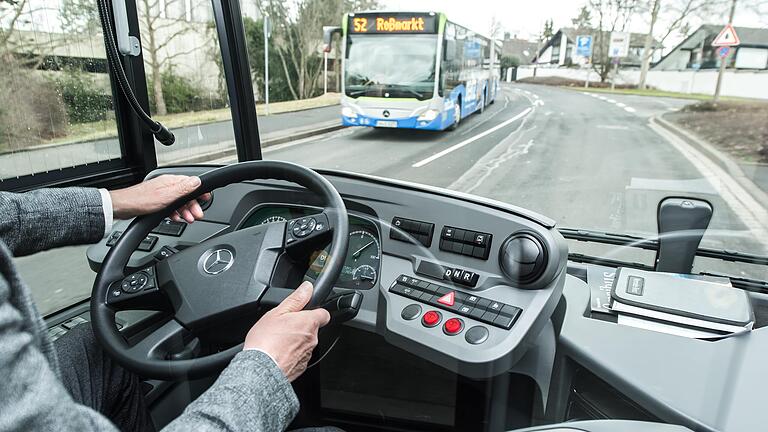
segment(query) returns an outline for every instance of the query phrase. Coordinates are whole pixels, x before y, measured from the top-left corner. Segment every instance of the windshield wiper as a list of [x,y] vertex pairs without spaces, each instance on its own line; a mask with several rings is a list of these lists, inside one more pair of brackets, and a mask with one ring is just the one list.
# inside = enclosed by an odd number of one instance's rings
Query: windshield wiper
[[[657,238],[647,238],[625,234],[611,233],[582,229],[560,228],[559,231],[566,239],[616,245],[657,251],[659,247],[659,242]],[[706,248],[701,247],[697,249],[696,255],[702,257],[718,259],[731,262],[738,262],[768,266],[768,256],[765,256],[722,249]]]
[[417,97],[417,98],[422,99],[424,98],[424,94],[416,91],[406,85],[388,85],[387,88],[394,90],[407,92],[412,94]]

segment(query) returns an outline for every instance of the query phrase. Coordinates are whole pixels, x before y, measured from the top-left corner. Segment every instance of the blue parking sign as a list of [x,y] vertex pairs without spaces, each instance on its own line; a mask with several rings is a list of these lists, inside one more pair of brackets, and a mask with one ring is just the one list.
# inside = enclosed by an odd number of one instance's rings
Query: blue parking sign
[[591,57],[592,53],[592,35],[581,35],[576,37],[576,55],[584,57]]

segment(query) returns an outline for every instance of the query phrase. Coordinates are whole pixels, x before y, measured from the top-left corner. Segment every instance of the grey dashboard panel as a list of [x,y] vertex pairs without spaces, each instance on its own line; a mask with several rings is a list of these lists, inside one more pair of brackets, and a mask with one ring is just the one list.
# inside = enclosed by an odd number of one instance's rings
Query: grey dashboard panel
[[698,431],[731,431],[736,432],[765,430],[768,418],[765,412],[763,398],[765,385],[768,381],[768,369],[765,365],[768,354],[768,328],[760,328],[745,334],[715,341],[692,339],[618,324],[589,317],[590,289],[584,281],[568,274],[563,294],[567,305],[559,341],[562,353],[582,365],[630,398],[665,421],[684,425]]
[[[523,356],[545,327],[561,296],[564,283],[567,248],[562,237],[553,227],[553,222],[543,216],[501,203],[461,195],[445,190],[349,174],[325,173],[327,177],[340,192],[351,214],[365,216],[378,221],[381,238],[381,266],[378,284],[373,289],[360,291],[363,295],[362,310],[349,325],[382,334],[391,343],[455,372],[474,378],[490,377],[507,371]],[[489,326],[465,317],[466,329],[475,325],[485,325],[489,330],[489,339],[477,346],[465,342],[464,333],[450,337],[441,331],[442,322],[437,328],[426,328],[417,320],[406,322],[400,317],[402,308],[415,301],[387,292],[390,286],[400,273],[415,276],[418,265],[424,261],[471,271],[478,275],[477,286],[469,288],[432,278],[431,282],[518,307],[522,312],[510,330]],[[237,226],[257,206],[264,203],[312,206],[319,205],[317,198],[302,188],[287,182],[260,180],[234,184],[214,191],[212,205],[206,212],[205,221],[193,223],[180,237],[159,236],[158,243],[151,252],[134,252],[130,265],[138,267],[150,260],[162,245],[185,242],[193,244]],[[542,289],[522,289],[507,277],[501,269],[499,248],[511,234],[521,230],[535,233],[546,249],[546,267],[541,277]],[[486,260],[444,251],[439,248],[440,231],[445,225],[491,234],[490,251]],[[418,243],[391,239],[391,223],[396,216],[435,224],[434,238],[429,248]],[[88,256],[94,268],[98,267],[108,250],[103,241],[89,249]],[[212,167],[178,167],[156,170],[151,176],[167,173],[200,174]],[[442,309],[444,320],[458,315]],[[425,304],[423,309],[435,309]]]
[[514,432],[690,432],[690,429],[682,426],[658,423],[623,420],[593,420],[589,421],[578,421],[520,429]]

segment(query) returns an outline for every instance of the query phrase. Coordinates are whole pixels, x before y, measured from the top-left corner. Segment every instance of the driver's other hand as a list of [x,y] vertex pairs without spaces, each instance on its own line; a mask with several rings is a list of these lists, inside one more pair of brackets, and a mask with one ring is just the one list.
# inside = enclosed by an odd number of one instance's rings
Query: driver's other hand
[[255,323],[246,336],[244,350],[260,350],[271,356],[288,380],[292,381],[299,377],[306,369],[314,349],[318,342],[318,329],[329,322],[330,316],[327,310],[320,308],[312,310],[302,310],[310,300],[313,290],[313,285],[309,282],[304,282],[279,305],[265,314],[259,321]]
[[[162,175],[127,188],[109,191],[113,206],[113,214],[116,219],[126,219],[159,211],[178,199],[195,191],[201,184],[200,178],[195,176],[171,175]],[[173,212],[170,217],[175,221],[191,223],[203,217],[203,212],[197,200],[192,200]],[[207,193],[201,195],[198,199],[209,200],[211,195]]]

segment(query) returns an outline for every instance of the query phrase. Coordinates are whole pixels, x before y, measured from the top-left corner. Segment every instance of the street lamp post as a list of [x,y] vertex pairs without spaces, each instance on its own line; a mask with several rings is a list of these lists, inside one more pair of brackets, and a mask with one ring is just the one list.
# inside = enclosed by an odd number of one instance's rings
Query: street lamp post
[[327,94],[328,80],[328,51],[324,50],[323,74],[324,76],[324,94]]
[[264,76],[265,98],[265,115],[269,115],[269,73],[268,50],[268,40],[271,33],[270,29],[270,25],[269,16],[265,14],[263,23],[264,31]]

